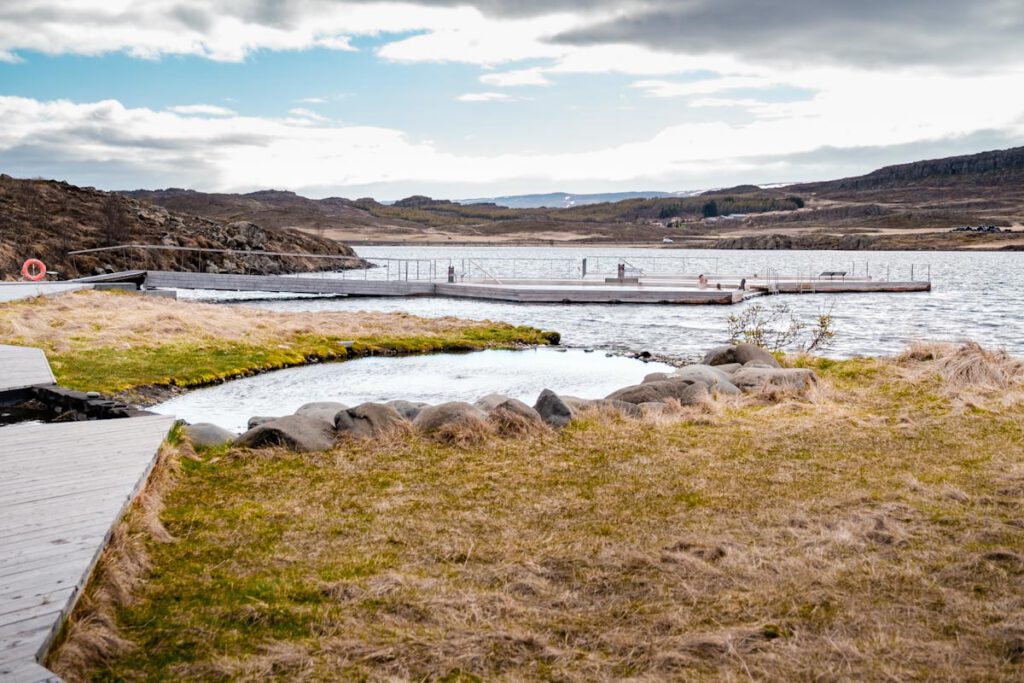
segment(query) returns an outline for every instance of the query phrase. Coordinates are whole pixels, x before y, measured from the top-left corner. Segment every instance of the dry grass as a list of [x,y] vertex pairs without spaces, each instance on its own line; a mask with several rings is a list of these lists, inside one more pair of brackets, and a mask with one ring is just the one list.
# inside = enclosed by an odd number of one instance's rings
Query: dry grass
[[1010,355],[1004,350],[987,350],[973,342],[958,344],[929,342],[913,344],[908,350],[896,359],[903,371],[903,375],[910,383],[919,384],[937,377],[941,385],[940,393],[960,406],[971,406],[995,400],[1004,405],[1009,405],[1024,400],[1024,362]]
[[[178,543],[148,545],[154,573],[117,617],[121,634],[137,644],[92,672],[98,678],[201,680],[874,680],[1019,680],[1024,656],[1024,409],[1018,403],[986,411],[954,409],[936,359],[812,361],[822,378],[812,398],[755,396],[669,410],[641,421],[598,409],[561,432],[487,433],[445,444],[413,436],[378,444],[350,439],[331,453],[298,455],[278,450],[238,451],[183,462],[179,483],[167,495],[162,521]],[[971,386],[984,400],[1000,392]]]
[[399,337],[438,336],[480,327],[480,323],[448,317],[424,318],[402,313],[356,312],[334,313],[286,313],[240,306],[230,306],[97,292],[81,292],[74,295],[42,298],[18,304],[10,304],[0,309],[0,339],[29,344],[57,352],[96,348],[129,350],[154,344],[171,345],[178,343],[211,343],[226,339],[258,345],[276,344],[295,336],[330,336],[348,340],[388,336]]

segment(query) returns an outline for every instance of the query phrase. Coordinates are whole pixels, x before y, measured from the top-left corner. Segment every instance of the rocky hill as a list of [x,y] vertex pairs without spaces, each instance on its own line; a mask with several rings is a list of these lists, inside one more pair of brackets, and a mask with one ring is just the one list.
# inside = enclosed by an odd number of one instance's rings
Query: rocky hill
[[[284,259],[245,253],[222,254],[182,251],[172,247],[280,252],[355,257],[353,250],[344,244],[298,231],[260,225],[253,221],[224,221],[182,213],[116,194],[48,180],[21,180],[0,174],[0,280],[16,277],[24,260],[31,257],[40,258],[52,270],[65,277],[138,267],[227,272],[270,273],[337,268],[345,261],[331,259],[293,258]],[[162,246],[169,249],[117,251],[70,257],[67,252],[125,244]],[[359,261],[347,261],[350,268]]]

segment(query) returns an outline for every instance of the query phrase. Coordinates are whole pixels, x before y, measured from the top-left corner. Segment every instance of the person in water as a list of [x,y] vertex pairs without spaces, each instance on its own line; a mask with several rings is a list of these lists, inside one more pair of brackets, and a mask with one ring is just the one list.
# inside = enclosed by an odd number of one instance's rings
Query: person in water
[[700,289],[706,289],[708,284],[706,276],[703,273],[698,276],[698,285]]

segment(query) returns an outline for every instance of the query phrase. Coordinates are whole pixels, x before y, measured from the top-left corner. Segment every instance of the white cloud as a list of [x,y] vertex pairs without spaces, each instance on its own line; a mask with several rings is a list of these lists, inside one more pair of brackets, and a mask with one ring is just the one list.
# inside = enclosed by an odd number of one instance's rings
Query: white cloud
[[306,108],[292,108],[287,112],[292,116],[300,119],[304,119],[317,122],[324,122],[329,120],[328,118]]
[[687,97],[697,95],[705,95],[740,89],[765,89],[781,85],[763,77],[740,76],[727,76],[680,82],[676,82],[661,80],[643,80],[632,83],[632,87],[643,90],[648,96],[662,98]]
[[485,74],[480,77],[480,81],[485,84],[501,87],[536,86],[547,86],[553,84],[545,75],[543,70],[539,68],[526,69]]
[[188,115],[211,116],[231,116],[236,113],[232,110],[221,106],[202,104],[196,104],[192,105],[180,105],[169,107],[169,111],[179,114]]
[[[523,181],[584,184],[588,181],[631,184],[642,178],[667,183],[684,175],[710,177],[725,169],[764,173],[771,160],[831,147],[853,148],[896,145],[961,137],[984,131],[1002,131],[1008,136],[1024,137],[1024,90],[1014,87],[1024,74],[1016,72],[1000,76],[949,79],[870,74],[846,78],[842,88],[822,92],[806,102],[761,103],[762,110],[752,123],[705,122],[674,125],[649,138],[625,144],[610,143],[582,152],[518,152],[492,155],[452,153],[431,142],[413,140],[401,131],[382,127],[343,125],[331,122],[311,126],[307,118],[277,119],[236,115],[208,118],[124,106],[116,101],[80,103],[0,97],[0,154],[9,159],[16,151],[19,171],[27,175],[63,176],[66,168],[97,168],[118,163],[129,174],[213,190],[235,191],[269,187],[291,188],[322,187],[341,191],[347,186],[437,183],[466,185]],[[864,107],[867,100],[879,106]]]
[[477,92],[473,93],[467,93],[456,97],[457,101],[466,102],[506,102],[515,101],[518,99],[505,93],[495,92]]
[[305,98],[300,98],[295,102],[306,104],[314,104],[314,105],[327,103],[327,100],[322,97],[307,97]]

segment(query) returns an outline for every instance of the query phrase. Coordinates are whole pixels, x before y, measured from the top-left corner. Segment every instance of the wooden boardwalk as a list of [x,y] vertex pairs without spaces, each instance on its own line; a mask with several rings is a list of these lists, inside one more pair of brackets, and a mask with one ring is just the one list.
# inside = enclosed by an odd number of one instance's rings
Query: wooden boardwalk
[[161,444],[175,420],[168,415],[54,424],[25,424],[0,428],[0,681],[24,683],[54,679],[53,674],[38,664],[81,592],[112,529],[147,478]]
[[8,302],[41,296],[49,296],[62,294],[83,289],[88,289],[93,286],[89,284],[71,281],[61,282],[19,283],[0,283],[0,303]]
[[39,349],[15,346],[0,345],[0,393],[21,389],[37,385],[50,385],[55,384],[55,379],[44,352]]

